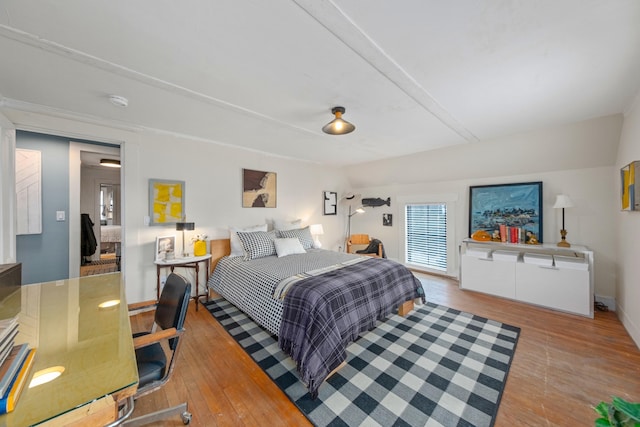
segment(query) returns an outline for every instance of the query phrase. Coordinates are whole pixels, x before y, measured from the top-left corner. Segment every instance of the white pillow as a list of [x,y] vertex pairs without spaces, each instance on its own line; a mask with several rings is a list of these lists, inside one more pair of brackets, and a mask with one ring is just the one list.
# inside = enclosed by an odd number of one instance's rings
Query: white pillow
[[279,231],[286,230],[298,229],[301,228],[301,219],[295,219],[297,220],[290,221],[274,220],[274,229]]
[[282,257],[293,254],[307,253],[303,247],[298,238],[278,238],[274,240],[276,252],[278,257]]
[[238,231],[242,232],[267,231],[267,224],[256,225],[247,227],[230,227],[230,239],[231,251],[230,256],[242,256],[245,254],[243,246],[237,235]]
[[286,230],[282,230],[278,231],[278,236],[281,238],[298,238],[304,249],[312,248],[314,242],[310,232],[309,226],[300,229]]

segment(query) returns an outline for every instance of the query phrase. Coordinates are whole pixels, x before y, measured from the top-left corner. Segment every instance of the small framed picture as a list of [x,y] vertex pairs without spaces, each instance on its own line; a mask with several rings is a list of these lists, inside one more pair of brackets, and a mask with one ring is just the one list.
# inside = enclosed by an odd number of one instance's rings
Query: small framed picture
[[156,237],[155,254],[155,261],[158,262],[170,261],[175,259],[175,235],[168,235],[166,236],[162,236]]
[[337,192],[325,191],[323,193],[323,215],[337,215]]
[[392,226],[392,214],[388,213],[383,213],[382,216],[383,221],[383,226]]

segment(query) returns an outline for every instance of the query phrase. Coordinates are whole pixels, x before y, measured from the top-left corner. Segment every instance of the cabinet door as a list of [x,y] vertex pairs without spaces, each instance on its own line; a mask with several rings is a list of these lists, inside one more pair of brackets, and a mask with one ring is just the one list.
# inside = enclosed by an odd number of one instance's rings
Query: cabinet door
[[462,255],[462,262],[460,288],[467,289],[513,299],[515,297],[515,262],[503,261],[498,261],[491,259],[478,258],[470,255]]
[[523,301],[564,311],[584,315],[590,317],[592,300],[589,283],[589,271],[582,270],[551,268],[522,263],[518,263],[516,270],[516,299]]

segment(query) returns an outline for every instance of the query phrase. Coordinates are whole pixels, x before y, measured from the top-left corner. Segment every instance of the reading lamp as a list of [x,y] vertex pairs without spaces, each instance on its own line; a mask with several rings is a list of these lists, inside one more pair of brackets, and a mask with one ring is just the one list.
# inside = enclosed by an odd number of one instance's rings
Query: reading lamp
[[366,211],[362,208],[364,207],[358,207],[352,214],[352,209],[350,205],[349,207],[348,220],[347,239],[347,240],[351,237],[350,228],[351,217],[357,214],[361,214],[365,212]]
[[561,241],[557,243],[557,246],[562,247],[571,247],[570,243],[566,241],[566,236],[567,232],[565,228],[565,214],[564,212],[565,208],[569,208],[574,206],[569,196],[562,194],[556,195],[556,200],[553,208],[562,209],[562,228],[560,231],[561,237]]
[[341,135],[349,133],[355,130],[355,126],[341,118],[345,112],[345,108],[340,106],[336,107],[332,108],[331,112],[335,115],[335,119],[330,122],[323,127],[322,131],[328,134],[337,135]]
[[176,230],[178,231],[182,231],[182,255],[183,257],[187,257],[188,255],[185,251],[185,231],[191,231],[195,229],[195,223],[193,222],[177,222],[176,225]]
[[310,233],[314,236],[314,240],[313,247],[319,249],[323,246],[322,245],[319,239],[319,236],[324,234],[323,228],[322,224],[312,224],[314,225],[310,225]]

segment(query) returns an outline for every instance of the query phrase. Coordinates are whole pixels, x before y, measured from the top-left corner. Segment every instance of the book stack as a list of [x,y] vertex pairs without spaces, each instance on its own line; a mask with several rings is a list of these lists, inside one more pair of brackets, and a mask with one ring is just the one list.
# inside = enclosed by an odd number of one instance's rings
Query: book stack
[[501,242],[506,243],[525,243],[526,238],[525,237],[526,232],[524,228],[519,227],[509,226],[503,224],[499,226],[499,230]]
[[14,345],[16,335],[18,334],[18,321],[16,316],[9,318],[0,320],[0,365],[5,361]]
[[13,411],[25,384],[34,359],[35,349],[30,349],[27,343],[15,345],[15,338],[18,332],[18,322],[16,317],[8,319],[0,320],[0,414],[7,413]]

